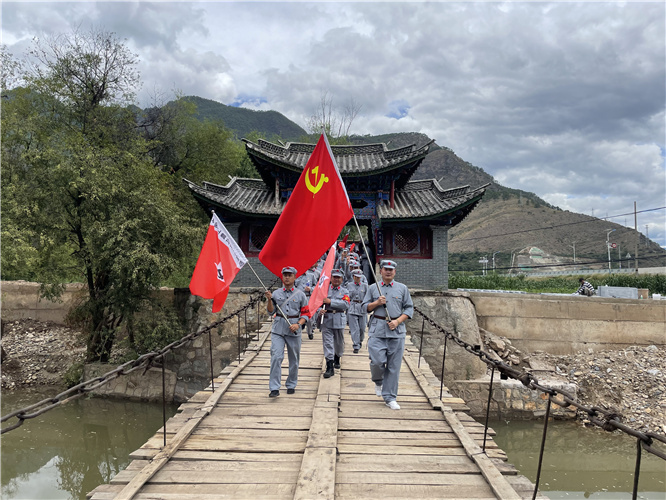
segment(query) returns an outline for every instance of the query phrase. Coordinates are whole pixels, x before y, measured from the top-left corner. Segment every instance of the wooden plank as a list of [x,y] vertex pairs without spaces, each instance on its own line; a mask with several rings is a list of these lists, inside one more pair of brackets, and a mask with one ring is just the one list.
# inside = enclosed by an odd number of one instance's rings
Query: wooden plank
[[490,458],[485,454],[468,433],[454,412],[447,409],[442,409],[442,413],[451,427],[460,439],[468,455],[478,465],[496,497],[501,500],[517,500],[521,498],[518,494],[494,465]]
[[311,427],[296,485],[294,496],[294,500],[304,500],[318,498],[331,500],[335,499],[335,480],[338,422],[338,410],[337,406],[340,396],[340,377],[339,373],[327,379],[322,377],[320,379],[315,406],[313,410]]
[[365,500],[375,499],[386,500],[403,500],[407,498],[413,498],[421,500],[440,500],[446,498],[453,498],[457,499],[472,498],[476,500],[496,500],[488,485],[392,485],[370,484],[366,485],[360,484],[339,484],[336,493],[336,499]]
[[[147,484],[143,490],[134,498],[138,500],[156,500],[157,498],[165,500],[205,500],[239,498],[258,498],[275,500],[292,498],[295,484],[238,484],[221,486],[217,484],[185,485],[164,485],[160,484],[156,485]],[[115,499],[121,490],[122,485],[101,485],[92,497],[93,500],[104,500]]]
[[339,429],[344,430],[367,430],[407,432],[415,431],[422,432],[445,432],[451,428],[445,422],[431,421],[427,421],[423,422],[419,421],[402,419],[383,419],[377,418],[373,419],[363,418],[340,418],[338,424]]
[[[215,391],[197,412],[194,417],[183,426],[174,437],[153,459],[151,463],[147,466],[129,482],[117,496],[117,500],[130,500],[141,488],[169,459],[173,454],[187,439],[202,419],[208,414],[230,386],[234,379],[242,370],[257,354],[252,352],[238,367],[231,372],[223,384],[216,389]],[[263,344],[268,337],[268,333],[264,333],[258,344]]]
[[483,488],[486,484],[484,479],[480,474],[430,473],[425,474],[421,473],[406,472],[398,473],[393,472],[389,473],[385,473],[374,472],[370,473],[362,472],[338,472],[336,475],[336,482],[338,485],[347,484],[360,484],[367,485],[371,484],[390,485],[457,485],[466,486],[473,485]]
[[[295,469],[289,470],[272,470],[262,474],[255,470],[237,470],[230,473],[220,473],[220,471],[175,471],[162,468],[145,484],[155,485],[159,484],[178,485],[221,484],[269,484],[280,483],[284,484],[295,483],[299,471]],[[112,480],[112,484],[125,484],[141,471],[123,471]]]
[[[378,453],[393,453],[397,455],[432,455],[441,456],[443,452],[442,448],[436,447],[409,447],[390,444],[382,446],[354,445],[355,444],[338,444],[338,449],[339,453],[360,454],[365,454],[374,455]],[[446,455],[466,455],[465,451],[463,447],[459,445],[458,447],[446,448]]]
[[370,456],[363,454],[341,454],[337,459],[336,469],[343,471],[354,472],[420,472],[424,473],[435,472],[445,472],[447,467],[459,467],[479,473],[478,468],[466,454],[433,456],[429,455],[399,455],[377,454]]

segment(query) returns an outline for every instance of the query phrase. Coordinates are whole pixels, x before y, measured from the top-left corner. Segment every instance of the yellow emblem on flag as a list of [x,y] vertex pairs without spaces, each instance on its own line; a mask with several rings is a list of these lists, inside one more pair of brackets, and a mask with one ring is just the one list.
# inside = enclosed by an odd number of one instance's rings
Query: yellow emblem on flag
[[[306,172],[305,181],[307,189],[313,193],[313,197],[323,186],[323,184],[329,181],[329,178],[322,173],[317,181],[317,176],[319,172],[319,166],[317,166],[310,171]],[[314,174],[315,185],[312,184],[310,180],[310,173]]]

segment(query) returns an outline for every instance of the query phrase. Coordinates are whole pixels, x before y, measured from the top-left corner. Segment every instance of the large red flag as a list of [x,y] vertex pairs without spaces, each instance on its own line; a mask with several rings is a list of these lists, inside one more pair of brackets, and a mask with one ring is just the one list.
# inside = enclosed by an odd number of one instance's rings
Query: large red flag
[[259,256],[259,260],[275,275],[280,276],[283,267],[292,266],[296,268],[299,275],[308,270],[336,239],[343,227],[353,216],[353,210],[326,137],[322,134],[274,228]]
[[190,283],[190,289],[191,293],[206,299],[214,299],[212,312],[217,312],[221,310],[228,294],[231,283],[240,269],[247,263],[247,259],[238,245],[219,219],[214,213]]
[[308,317],[311,317],[323,303],[324,298],[327,298],[332,268],[336,259],[335,244],[333,244],[330,249],[317,284],[313,286],[308,305]]

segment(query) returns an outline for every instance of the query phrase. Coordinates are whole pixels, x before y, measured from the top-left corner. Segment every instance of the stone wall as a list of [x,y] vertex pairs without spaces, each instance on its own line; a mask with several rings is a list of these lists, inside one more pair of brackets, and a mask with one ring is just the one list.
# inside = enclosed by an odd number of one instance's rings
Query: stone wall
[[469,292],[470,299],[474,303],[479,326],[487,331],[510,339],[514,346],[525,352],[543,351],[555,355],[570,355],[579,351],[590,352],[605,350],[622,349],[629,346],[666,345],[666,301],[656,300],[635,300],[564,295],[524,294],[508,294]]

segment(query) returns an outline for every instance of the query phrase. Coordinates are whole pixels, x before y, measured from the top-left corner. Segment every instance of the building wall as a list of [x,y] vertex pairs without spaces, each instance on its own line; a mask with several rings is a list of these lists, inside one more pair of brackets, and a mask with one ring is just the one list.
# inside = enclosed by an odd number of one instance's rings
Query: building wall
[[526,352],[542,351],[557,355],[568,355],[591,349],[595,351],[619,349],[634,345],[666,345],[666,301],[647,299],[622,299],[565,295],[560,296],[536,294],[512,294],[469,292],[470,297],[475,306],[479,327],[498,335],[506,337],[519,349]]
[[425,290],[444,290],[448,289],[448,227],[432,226],[433,238],[433,259],[423,259],[393,258],[398,265],[396,277],[396,280],[414,288]]

